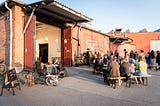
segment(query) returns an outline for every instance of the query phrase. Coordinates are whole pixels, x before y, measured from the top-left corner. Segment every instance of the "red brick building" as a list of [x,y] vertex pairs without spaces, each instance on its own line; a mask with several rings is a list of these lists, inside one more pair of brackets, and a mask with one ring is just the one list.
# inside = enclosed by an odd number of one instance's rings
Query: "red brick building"
[[[67,33],[68,35],[67,36],[68,38],[70,34],[72,38],[71,41],[71,46],[70,46],[72,49],[72,61],[74,60],[75,56],[80,56],[78,55],[82,54],[87,51],[87,47],[88,48],[93,52],[107,53],[107,50],[109,50],[109,36],[105,34],[94,30],[86,27],[80,26],[76,26],[76,27],[72,29],[73,28],[69,28],[67,29]],[[70,32],[69,35],[68,32],[69,32]]]
[[33,68],[34,63],[39,57],[42,62],[46,63],[51,60],[52,57],[58,57],[61,61],[64,66],[70,66],[74,64],[74,60],[76,56],[78,56],[83,53],[89,48],[94,52],[98,52],[105,53],[109,50],[115,51],[117,49],[123,56],[123,49],[125,48],[129,51],[133,49],[138,51],[142,49],[147,53],[151,48],[151,41],[159,41],[160,36],[160,32],[146,33],[141,33],[109,34],[105,34],[89,28],[83,26],[79,23],[86,22],[90,22],[92,19],[85,16],[80,13],[69,8],[55,1],[42,1],[30,4],[25,4],[21,2],[14,0],[9,0],[11,1],[3,2],[0,6],[0,60],[4,60],[6,65],[10,68],[14,67],[18,64],[25,68]]
[[[92,19],[85,16],[80,13],[69,8],[55,1],[42,1],[30,4],[25,4],[21,2],[14,0],[3,2],[0,6],[0,52],[1,50],[0,56],[0,60],[4,60],[6,65],[10,68],[14,67],[18,64],[25,68],[33,68],[34,63],[37,58],[40,58],[42,62],[46,62],[50,61],[52,57],[57,57],[61,59],[62,64],[66,66],[70,66],[73,64],[74,56],[85,52],[87,48],[91,48],[92,50],[102,52],[106,52],[109,48],[109,37],[105,34],[96,31],[76,24],[79,23],[92,21]],[[68,25],[69,22],[72,26]]]
[[[160,41],[160,32],[148,32],[140,33],[142,32],[139,32],[135,33],[127,33],[126,35],[127,37],[132,39],[133,40],[133,44],[136,45],[136,50],[139,54],[140,50],[144,50],[145,54],[149,51],[153,50],[152,49],[156,51],[158,48],[156,49],[155,47],[155,49],[150,46],[152,46],[151,42],[154,41]],[[160,44],[158,44],[154,46],[159,46],[160,48]]]
[[[133,33],[129,33],[113,34],[109,34],[111,37],[110,38],[114,37],[114,40],[113,41],[111,40],[113,42],[115,42],[114,45],[112,42],[113,48],[112,46],[111,50],[113,51],[117,49],[120,53],[121,56],[123,56],[123,50],[126,49],[129,53],[132,50],[134,50],[138,52],[139,54],[141,49],[142,50],[143,50],[145,54],[150,51],[153,50],[155,51],[160,50],[160,32],[137,32]],[[122,41],[122,37],[124,42],[116,42],[115,41],[118,39]],[[126,37],[126,41],[125,39]]]

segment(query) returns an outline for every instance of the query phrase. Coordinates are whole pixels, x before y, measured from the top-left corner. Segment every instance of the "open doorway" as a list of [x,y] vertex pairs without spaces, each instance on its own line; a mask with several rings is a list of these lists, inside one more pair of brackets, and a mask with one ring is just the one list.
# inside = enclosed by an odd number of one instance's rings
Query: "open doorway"
[[48,63],[48,43],[46,44],[39,44],[39,53],[40,61],[43,63]]

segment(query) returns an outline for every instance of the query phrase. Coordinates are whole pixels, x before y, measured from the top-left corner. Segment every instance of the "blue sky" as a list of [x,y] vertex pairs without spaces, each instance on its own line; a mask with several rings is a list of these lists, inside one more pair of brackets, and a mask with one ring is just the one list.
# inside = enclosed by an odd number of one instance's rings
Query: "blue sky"
[[[149,31],[153,31],[160,28],[160,12],[159,14],[160,6],[160,0],[55,0],[81,13],[93,19],[93,21],[88,24],[85,24],[89,27],[96,30],[100,30],[105,33],[106,33],[113,29],[118,28],[122,28],[123,30],[124,31],[128,29],[130,29],[131,32],[137,32],[145,28]],[[26,3],[32,3],[40,0],[19,0]],[[0,0],[0,2],[4,1],[5,0]]]

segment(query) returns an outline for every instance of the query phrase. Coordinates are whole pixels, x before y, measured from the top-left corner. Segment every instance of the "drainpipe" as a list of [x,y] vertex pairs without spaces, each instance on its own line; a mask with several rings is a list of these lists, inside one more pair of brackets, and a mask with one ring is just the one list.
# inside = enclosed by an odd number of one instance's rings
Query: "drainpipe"
[[81,24],[78,28],[78,52],[77,50],[78,54],[77,52],[78,57],[80,57],[80,33],[82,25]]
[[73,64],[72,59],[72,34],[73,36],[72,32],[75,27],[76,27],[77,23],[75,22],[73,23],[75,23],[71,28],[71,38],[69,39],[71,39],[70,43],[71,43],[70,53],[71,53],[70,66],[74,65]]
[[13,39],[12,26],[12,11],[8,6],[7,2],[5,2],[5,7],[9,10],[10,16],[10,42],[9,40],[10,46],[10,54],[9,65],[9,69],[12,69],[12,43]]

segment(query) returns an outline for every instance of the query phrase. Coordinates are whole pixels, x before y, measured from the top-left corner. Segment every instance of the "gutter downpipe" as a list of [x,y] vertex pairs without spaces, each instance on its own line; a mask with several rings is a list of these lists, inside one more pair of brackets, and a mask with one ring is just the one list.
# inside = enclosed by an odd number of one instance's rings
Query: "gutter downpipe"
[[5,7],[9,10],[10,16],[10,39],[9,44],[10,42],[10,52],[9,65],[9,69],[12,69],[12,46],[13,38],[12,25],[12,11],[8,6],[7,2],[5,2]]
[[80,34],[82,25],[81,24],[78,28],[78,53],[77,54],[79,58],[80,56]]
[[72,32],[75,27],[76,27],[77,23],[75,22],[73,23],[75,23],[71,28],[71,35],[70,39],[71,39],[70,43],[71,45],[70,51],[71,55],[70,64],[71,67],[73,65],[72,58],[73,60],[72,56],[72,37],[73,33],[72,35],[73,32]]

